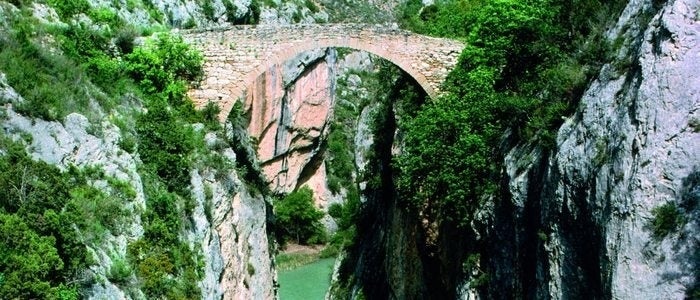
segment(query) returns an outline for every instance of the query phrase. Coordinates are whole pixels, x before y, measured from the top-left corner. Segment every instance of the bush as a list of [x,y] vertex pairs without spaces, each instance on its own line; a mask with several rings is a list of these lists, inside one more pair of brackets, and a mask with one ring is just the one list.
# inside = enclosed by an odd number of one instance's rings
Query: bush
[[78,282],[77,276],[92,263],[85,244],[91,237],[100,236],[107,229],[119,227],[123,213],[123,201],[114,201],[122,198],[115,193],[110,196],[91,186],[90,182],[104,179],[104,175],[89,169],[79,170],[72,168],[65,172],[61,172],[55,167],[42,162],[33,161],[26,153],[23,146],[0,137],[0,188],[0,239],[7,242],[0,243],[0,270],[3,278],[0,282],[0,294],[8,298],[77,299],[77,285],[65,282]]
[[55,237],[49,236],[42,236],[28,226],[23,219],[16,215],[8,215],[0,212],[0,239],[4,241],[0,246],[0,267],[3,271],[3,280],[0,284],[0,294],[9,298],[49,298],[52,294],[52,275],[64,268],[64,264],[58,254]]
[[117,284],[123,284],[127,283],[133,273],[132,269],[128,262],[122,259],[115,258],[112,262],[109,272],[107,276],[110,281]]
[[655,238],[662,239],[671,233],[674,232],[686,222],[680,210],[674,202],[668,202],[660,206],[655,207],[651,212],[653,216],[651,221],[652,233]]
[[54,8],[63,21],[70,19],[74,15],[80,13],[87,13],[90,9],[90,3],[86,0],[72,0],[68,1],[64,0],[46,0],[47,4]]
[[161,100],[152,102],[147,113],[138,117],[136,124],[136,129],[139,139],[138,151],[147,167],[152,170],[165,181],[169,191],[177,191],[183,193],[189,181],[189,170],[191,166],[191,155],[195,148],[195,134],[191,126],[182,123],[168,106]]
[[127,248],[127,257],[130,264],[134,266],[135,271],[144,292],[148,298],[191,299],[200,297],[201,293],[196,284],[201,278],[203,273],[200,254],[185,242],[179,240],[179,234],[185,225],[183,221],[187,219],[186,206],[186,199],[167,190],[158,177],[145,171],[143,175],[147,208],[142,218],[144,222],[144,234],[142,238],[129,244]]
[[[145,46],[137,48],[131,53],[126,56],[126,60],[127,64],[126,68],[132,78],[138,82],[146,94],[159,93],[163,93],[167,91],[180,81],[191,82],[200,80],[203,75],[203,58],[200,52],[193,50],[185,43],[181,37],[171,35],[166,33],[162,33],[154,40],[147,42]],[[184,93],[182,93],[180,98],[172,99],[171,105],[179,106],[184,97]]]
[[313,202],[313,191],[309,188],[305,186],[291,193],[281,200],[277,202],[275,206],[276,228],[280,232],[279,236],[282,244],[289,240],[293,240],[301,244],[306,244],[323,243],[327,239],[325,230],[323,226],[320,222],[324,214],[316,208]]
[[25,24],[16,26],[17,30],[13,36],[0,33],[0,69],[6,74],[8,82],[26,101],[15,107],[17,111],[26,115],[47,120],[60,120],[70,112],[86,112],[90,97],[86,90],[89,84],[84,73],[77,64],[63,56],[59,56],[43,50],[32,42],[24,31],[33,31],[37,30],[32,26]]

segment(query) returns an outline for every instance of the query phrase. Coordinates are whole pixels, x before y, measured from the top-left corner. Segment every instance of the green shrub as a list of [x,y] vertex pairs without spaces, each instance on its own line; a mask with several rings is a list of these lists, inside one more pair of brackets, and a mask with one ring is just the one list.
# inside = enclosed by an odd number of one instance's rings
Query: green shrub
[[253,276],[255,273],[255,268],[249,261],[247,264],[247,272],[249,276]]
[[129,263],[133,266],[142,289],[148,298],[158,298],[191,299],[200,297],[201,293],[196,284],[201,278],[203,273],[200,254],[185,242],[179,240],[179,234],[185,225],[184,222],[190,213],[186,212],[186,199],[174,193],[169,192],[159,177],[147,171],[141,174],[144,181],[147,208],[142,218],[144,222],[144,234],[142,238],[128,244],[127,249],[127,256]]
[[678,230],[685,223],[685,219],[676,204],[672,202],[668,202],[660,206],[655,207],[651,212],[653,217],[651,221],[652,234],[656,239],[661,239]]
[[110,9],[106,7],[102,7],[98,8],[90,9],[87,13],[90,18],[96,23],[101,24],[107,24],[113,29],[119,28],[124,26],[124,22],[115,12]]
[[56,55],[43,50],[36,45],[25,35],[24,30],[35,31],[34,27],[28,25],[27,29],[18,25],[19,29],[12,35],[6,35],[0,32],[0,68],[7,77],[8,83],[24,98],[24,102],[14,108],[22,114],[47,120],[60,120],[71,112],[83,112],[90,117],[86,110],[90,97],[87,92],[88,80],[78,65],[65,57]]
[[[421,1],[409,1],[402,6],[402,25],[424,33],[462,39],[469,45],[463,51],[457,68],[450,73],[444,87],[448,94],[425,105],[418,110],[416,117],[403,118],[399,126],[405,131],[404,154],[395,161],[400,173],[397,184],[400,191],[415,209],[426,207],[439,208],[436,214],[464,225],[470,223],[471,213],[485,195],[494,192],[500,168],[499,150],[502,134],[508,130],[512,133],[510,138],[535,142],[546,149],[555,148],[556,131],[566,116],[571,114],[591,77],[601,65],[600,58],[605,56],[606,49],[603,32],[608,19],[597,17],[601,11],[608,15],[611,8],[617,11],[625,4],[583,1],[534,0],[529,1],[498,0],[484,3],[477,1],[443,1],[422,9]],[[603,45],[593,49],[592,45]]]
[[90,3],[86,0],[68,0],[70,1],[62,0],[46,0],[47,4],[55,9],[61,19],[65,21],[71,18],[73,15],[81,13],[87,13],[90,9]]
[[328,214],[332,217],[336,219],[338,219],[342,217],[343,209],[343,205],[339,203],[334,203],[330,205],[328,209]]
[[[171,35],[166,33],[158,34],[155,40],[148,41],[145,46],[136,49],[125,57],[127,64],[126,68],[132,78],[138,82],[146,93],[163,93],[173,89],[173,87],[179,85],[179,81],[191,82],[200,80],[203,75],[203,58],[201,53],[192,49],[185,43],[181,37]],[[184,94],[179,99],[171,99],[177,102],[170,104],[176,107],[180,105]]]
[[132,27],[125,27],[119,29],[116,34],[114,43],[117,47],[122,55],[127,55],[133,52],[134,46],[134,41],[137,35],[136,30]]
[[190,17],[182,26],[183,29],[191,29],[196,27],[197,25],[195,20],[193,19],[195,18]]
[[118,284],[126,284],[129,280],[132,274],[133,274],[133,270],[127,261],[119,258],[112,259],[112,264],[110,267],[109,273],[107,274],[107,278],[112,282]]
[[300,266],[306,265],[318,260],[318,256],[314,254],[304,253],[282,253],[275,257],[276,268],[278,271],[282,271],[294,269]]
[[51,278],[55,273],[63,269],[64,265],[58,254],[55,237],[49,236],[42,236],[28,226],[22,218],[16,215],[8,215],[0,212],[0,238],[4,241],[0,246],[0,254],[3,258],[0,262],[0,269],[4,270],[3,275],[3,280],[0,284],[0,293],[9,298],[47,298],[53,295]]
[[207,20],[214,21],[215,21],[214,10],[212,0],[204,0],[204,2],[202,5],[202,7],[203,13]]
[[115,193],[109,196],[93,187],[89,182],[105,179],[103,174],[90,169],[79,170],[73,167],[63,173],[55,167],[42,162],[33,161],[26,153],[23,146],[1,136],[0,141],[0,188],[0,238],[8,242],[0,244],[0,268],[3,278],[0,282],[0,294],[12,298],[42,298],[77,299],[77,276],[93,263],[84,243],[89,243],[91,238],[103,234],[105,230],[119,227],[124,215],[121,198]]
[[282,244],[289,240],[293,240],[297,243],[306,244],[324,243],[326,239],[325,229],[320,222],[324,214],[316,208],[313,202],[313,191],[309,188],[305,186],[291,193],[279,201],[275,202],[275,209],[276,227],[279,232],[279,236]]
[[225,8],[226,21],[234,25],[257,24],[259,20],[260,10],[259,3],[254,0],[249,4],[249,9],[246,13],[239,16],[237,11],[237,7],[229,0],[223,0],[222,2]]
[[195,148],[194,140],[195,136],[193,129],[180,121],[169,107],[161,101],[153,101],[149,107],[149,111],[137,118],[136,129],[139,139],[138,151],[144,163],[160,177],[164,180],[170,191],[183,191],[189,179],[189,171],[191,164],[190,156]]
[[208,102],[206,106],[199,112],[202,121],[209,130],[215,131],[221,128],[221,124],[219,120],[220,109],[218,105],[214,102]]
[[314,1],[312,0],[305,0],[304,3],[305,7],[307,7],[312,13],[316,13],[320,11],[318,7]]

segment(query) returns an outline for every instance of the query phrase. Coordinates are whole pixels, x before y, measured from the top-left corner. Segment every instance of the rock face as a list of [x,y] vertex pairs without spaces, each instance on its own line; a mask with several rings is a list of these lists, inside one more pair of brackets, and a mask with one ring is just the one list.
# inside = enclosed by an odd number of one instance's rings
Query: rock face
[[[200,244],[205,257],[205,278],[200,284],[205,299],[255,299],[273,299],[275,295],[276,272],[272,266],[271,254],[266,229],[266,201],[261,196],[251,193],[235,172],[226,173],[222,181],[215,170],[194,170],[192,174],[191,182],[197,203],[193,217],[196,228],[187,234],[192,244]],[[232,150],[226,149],[223,154],[234,162],[236,158]],[[217,140],[210,136],[209,140]]]
[[[619,54],[620,59],[631,59],[631,66],[621,69],[613,64],[604,66],[599,76],[587,90],[574,117],[566,121],[558,133],[557,151],[547,152],[525,145],[516,146],[506,157],[507,185],[511,199],[495,206],[491,212],[494,217],[491,235],[496,236],[490,257],[482,264],[492,266],[490,296],[499,298],[521,295],[526,298],[553,299],[577,298],[584,294],[594,298],[637,299],[653,298],[680,299],[690,296],[694,287],[697,298],[699,235],[698,215],[700,152],[700,76],[697,71],[700,67],[700,25],[697,14],[700,2],[692,0],[673,1],[656,8],[651,2],[635,0],[628,4],[617,24],[609,33],[610,40],[621,37],[626,41]],[[652,232],[653,209],[668,203],[675,205],[686,222],[666,237],[656,237]],[[461,296],[469,298],[467,291]]]
[[329,129],[328,124],[332,115],[335,91],[335,51],[327,49],[320,49],[302,53],[282,65],[274,65],[261,75],[247,91],[244,109],[246,115],[251,117],[248,129],[250,136],[257,141],[258,156],[263,172],[270,183],[271,190],[287,194],[308,181],[313,191],[318,205],[323,206],[330,195],[326,186],[326,175],[321,144]]

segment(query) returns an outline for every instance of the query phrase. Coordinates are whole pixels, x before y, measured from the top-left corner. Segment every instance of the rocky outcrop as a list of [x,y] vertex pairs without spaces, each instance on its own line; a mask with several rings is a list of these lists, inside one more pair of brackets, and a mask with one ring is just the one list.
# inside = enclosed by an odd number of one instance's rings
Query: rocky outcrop
[[[266,226],[266,201],[261,195],[251,192],[235,172],[231,171],[222,174],[212,168],[202,170],[194,170],[191,174],[192,191],[197,203],[193,213],[194,227],[186,236],[192,244],[199,244],[205,257],[205,277],[199,284],[202,289],[204,299],[258,299],[273,299],[275,295],[276,272],[273,267]],[[235,154],[231,148],[222,150],[222,154],[231,161],[236,161]],[[207,134],[207,144],[214,145],[221,142],[214,134]]]
[[[55,166],[62,170],[66,170],[73,165],[81,169],[89,167],[101,169],[107,177],[111,177],[128,184],[135,193],[128,203],[124,203],[123,207],[127,213],[124,217],[124,230],[117,235],[107,232],[100,243],[87,245],[88,250],[96,261],[90,268],[90,273],[99,280],[90,287],[87,294],[100,299],[125,299],[126,293],[106,278],[115,259],[125,260],[127,244],[143,235],[143,228],[139,212],[145,208],[145,199],[141,178],[137,171],[137,158],[119,148],[119,143],[121,136],[118,128],[106,121],[101,124],[89,124],[87,117],[74,113],[67,116],[63,123],[26,117],[15,112],[11,106],[25,101],[4,79],[4,74],[0,74],[0,102],[7,103],[0,111],[0,125],[5,135],[26,145],[28,152],[32,158]],[[90,184],[99,187],[109,186],[106,180],[96,180]]]
[[[698,212],[698,169],[700,165],[700,137],[698,123],[700,116],[700,77],[696,70],[700,68],[700,26],[697,13],[700,3],[693,0],[678,0],[663,4],[637,0],[629,2],[618,23],[609,33],[610,40],[621,39],[626,42],[619,50],[619,60],[604,67],[585,93],[576,114],[565,122],[558,134],[556,151],[546,151],[526,145],[516,146],[506,157],[507,188],[510,199],[485,210],[494,215],[490,235],[495,237],[484,265],[491,266],[490,296],[498,298],[520,295],[526,298],[559,299],[586,297],[622,299],[649,298],[678,299],[689,297],[693,286],[697,290],[699,241]],[[654,209],[668,203],[675,205],[685,222],[666,237],[655,236],[650,225],[655,218]]]
[[260,14],[260,24],[278,25],[285,24],[302,23],[302,24],[325,23],[329,21],[329,15],[314,1],[299,1],[301,0],[283,1],[272,1],[273,5],[263,7]]
[[328,123],[332,115],[335,90],[335,52],[327,49],[320,49],[302,53],[282,65],[271,66],[264,74],[260,75],[253,85],[247,91],[244,109],[246,115],[251,117],[248,129],[250,136],[257,141],[258,157],[265,175],[274,191],[288,193],[307,181],[312,182],[311,186],[318,204],[322,205],[329,194],[325,185],[325,168],[323,162],[321,144],[329,130]]

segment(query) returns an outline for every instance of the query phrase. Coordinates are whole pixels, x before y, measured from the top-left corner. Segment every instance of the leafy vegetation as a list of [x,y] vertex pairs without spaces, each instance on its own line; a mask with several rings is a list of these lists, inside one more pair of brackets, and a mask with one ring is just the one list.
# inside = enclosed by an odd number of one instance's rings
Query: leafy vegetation
[[313,190],[305,186],[291,193],[275,204],[275,209],[276,227],[278,231],[278,236],[282,244],[289,240],[293,240],[298,244],[317,244],[325,242],[327,238],[325,229],[320,222],[324,214],[315,207],[313,200]]
[[[401,172],[397,183],[409,206],[415,209],[430,208],[425,213],[432,218],[449,221],[463,226],[471,222],[471,214],[479,202],[494,194],[500,170],[499,145],[505,132],[509,129],[511,140],[533,141],[547,149],[555,147],[554,141],[555,131],[575,107],[589,79],[600,67],[607,54],[607,42],[601,37],[608,20],[598,17],[610,9],[620,9],[621,3],[606,4],[595,1],[567,1],[545,0],[515,1],[508,0],[482,1],[457,0],[440,2],[423,8],[418,1],[409,1],[403,6],[402,25],[418,32],[461,39],[468,45],[461,54],[458,66],[449,76],[444,88],[448,94],[422,106],[416,116],[399,125],[406,131],[405,154],[397,159],[396,164]],[[592,21],[587,17],[591,15],[596,16]]]
[[655,238],[661,239],[678,230],[685,222],[682,212],[676,204],[672,202],[668,202],[651,210],[653,217],[650,224],[652,229],[652,233]]
[[280,271],[292,270],[304,265],[317,261],[319,258],[317,254],[311,253],[281,253],[275,257],[276,269]]
[[[4,241],[0,247],[0,295],[11,298],[39,298],[78,299],[78,286],[94,280],[82,271],[93,263],[93,259],[86,248],[109,232],[118,234],[124,220],[125,208],[131,189],[119,181],[89,169],[81,171],[72,168],[65,172],[45,163],[32,160],[26,153],[23,145],[1,136],[0,142],[0,237]],[[96,181],[107,181],[107,189],[98,189],[92,185]]]
[[[28,16],[20,15],[11,20],[13,30],[0,33],[0,68],[10,83],[26,99],[14,108],[25,115],[50,120],[62,120],[68,113],[81,112],[93,121],[102,119],[105,114],[123,131],[121,145],[130,153],[137,153],[143,163],[139,170],[145,190],[146,208],[142,215],[144,234],[140,240],[129,242],[127,259],[115,257],[107,277],[116,284],[140,288],[148,298],[191,299],[201,295],[196,282],[203,276],[201,254],[180,238],[180,233],[187,228],[194,203],[188,191],[189,171],[198,161],[210,162],[214,159],[203,142],[203,133],[194,131],[192,123],[203,122],[208,130],[220,130],[216,117],[219,109],[212,106],[199,113],[185,94],[188,85],[202,76],[202,56],[188,47],[180,37],[161,33],[138,48],[132,42],[138,33],[110,11],[103,9],[89,10],[64,1],[51,4],[66,6],[61,18],[85,11],[100,27],[74,22],[65,27],[52,27],[36,23]],[[3,140],[0,174],[2,185],[0,215],[3,229],[20,228],[19,232],[2,232],[12,239],[18,234],[29,238],[2,245],[0,264],[0,294],[11,298],[78,299],[81,288],[95,280],[84,271],[93,261],[85,246],[98,247],[106,233],[121,234],[126,214],[124,205],[137,195],[129,184],[105,176],[97,169],[59,171],[54,167],[32,161],[26,155],[24,148]],[[106,181],[110,188],[92,186],[94,180]],[[45,51],[46,39],[59,50]],[[217,167],[225,168],[230,165],[217,162]]]
[[[461,54],[457,67],[450,73],[443,87],[444,95],[418,106],[414,114],[402,114],[397,126],[404,134],[402,155],[396,158],[393,165],[399,172],[395,182],[402,202],[419,220],[439,227],[441,231],[468,241],[451,260],[467,261],[465,270],[444,269],[443,272],[461,272],[477,286],[485,285],[489,277],[487,268],[474,277],[474,264],[466,260],[480,253],[480,242],[468,228],[478,230],[480,223],[473,218],[476,210],[488,201],[499,202],[503,151],[517,143],[529,143],[540,147],[545,154],[554,149],[556,132],[567,116],[571,115],[592,76],[598,72],[603,63],[611,59],[611,45],[604,37],[605,29],[627,3],[623,1],[606,2],[594,0],[567,1],[551,0],[497,0],[483,1],[457,0],[439,1],[424,7],[419,0],[411,0],[402,5],[401,22],[402,27],[426,34],[460,39],[467,45]],[[433,245],[445,253],[453,245]],[[396,96],[396,101],[410,103],[410,92],[408,99]],[[451,289],[436,281],[437,289]],[[439,254],[430,251],[424,256],[431,257]]]
[[47,4],[54,8],[62,20],[67,20],[74,15],[82,12],[86,12],[90,9],[90,5],[87,0],[75,0],[71,1],[55,0],[46,0]]

